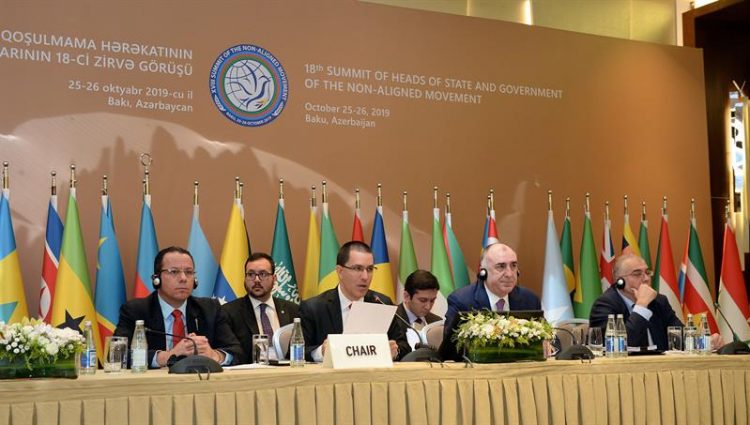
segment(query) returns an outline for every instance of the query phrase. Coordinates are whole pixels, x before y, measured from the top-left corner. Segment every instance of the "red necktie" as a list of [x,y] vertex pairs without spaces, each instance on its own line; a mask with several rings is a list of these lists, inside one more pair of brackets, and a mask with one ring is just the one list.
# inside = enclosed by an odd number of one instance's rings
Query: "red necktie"
[[177,345],[185,336],[185,329],[182,312],[176,309],[171,313],[174,318],[172,327],[173,341],[173,346]]

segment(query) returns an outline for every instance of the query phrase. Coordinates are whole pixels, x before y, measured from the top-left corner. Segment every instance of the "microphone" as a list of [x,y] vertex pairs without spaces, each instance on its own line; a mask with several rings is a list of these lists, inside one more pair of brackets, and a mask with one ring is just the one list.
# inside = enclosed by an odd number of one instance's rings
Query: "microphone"
[[[396,312],[394,315],[397,318],[403,323],[410,329],[416,333],[420,340],[419,346],[414,348],[428,348],[435,349],[430,347],[424,339],[423,335],[418,331],[404,318]],[[372,299],[383,305],[388,305],[383,302],[378,295],[372,295]]]
[[730,343],[724,345],[717,350],[717,354],[750,354],[750,346],[746,343],[742,342],[728,320],[721,310],[718,301],[713,305],[720,314],[732,333],[733,337],[733,341]]
[[560,350],[555,356],[555,360],[590,360],[594,358],[593,352],[587,347],[578,343],[577,339],[574,333],[569,330],[569,329],[557,327],[553,327],[554,330],[562,331],[570,335],[572,340],[572,345],[563,350]]
[[[187,356],[172,356],[168,362],[170,374],[203,373],[201,372],[212,373],[218,373],[223,371],[223,368],[214,360],[208,357],[204,356],[198,354],[197,345],[194,339],[185,335],[184,337],[146,327],[145,330],[148,333],[170,336],[174,338],[183,338],[189,340],[193,345],[193,355]],[[177,359],[173,364],[169,365],[173,358]]]
[[[397,313],[393,314],[410,329],[416,333],[420,341],[419,343],[415,344],[415,349],[401,358],[401,362],[437,362],[442,363],[442,359],[438,354],[436,349],[428,344],[421,332],[418,332],[407,320]],[[372,294],[371,299],[383,305],[389,305],[382,301],[378,295]]]

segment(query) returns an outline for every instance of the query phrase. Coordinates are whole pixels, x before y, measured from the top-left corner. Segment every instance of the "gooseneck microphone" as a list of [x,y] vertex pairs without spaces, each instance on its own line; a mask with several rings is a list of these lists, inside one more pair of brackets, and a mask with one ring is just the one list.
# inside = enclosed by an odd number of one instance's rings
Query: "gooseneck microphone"
[[563,350],[561,349],[555,356],[555,360],[590,360],[594,358],[593,352],[587,347],[579,343],[574,333],[569,330],[569,329],[557,327],[553,327],[554,330],[562,331],[570,335],[572,340],[572,345]]
[[[401,358],[401,362],[433,362],[442,363],[442,359],[435,348],[429,345],[425,340],[423,335],[419,332],[404,318],[397,313],[393,314],[410,329],[414,331],[419,338],[420,342],[415,345],[415,349]],[[379,296],[373,294],[372,299],[383,305],[388,305],[381,300]]]
[[176,360],[173,364],[169,365],[169,374],[208,373],[216,373],[223,372],[223,369],[219,363],[208,357],[198,354],[197,345],[195,341],[190,337],[186,336],[178,336],[171,333],[161,331],[149,328],[145,328],[145,332],[149,333],[186,339],[192,342],[193,346],[193,355],[187,356],[173,356]]
[[[402,322],[410,329],[416,333],[419,338],[420,342],[420,346],[427,348],[431,348],[424,339],[423,335],[415,328],[404,318],[396,312],[394,315],[396,317]],[[379,303],[383,305],[388,305],[381,300],[378,295],[373,295],[373,299]],[[415,348],[420,348],[419,346]]]
[[718,301],[713,305],[719,314],[720,314],[732,333],[733,341],[729,343],[724,345],[717,350],[717,353],[722,354],[750,354],[750,347],[748,344],[741,341],[738,336],[731,324],[721,310]]

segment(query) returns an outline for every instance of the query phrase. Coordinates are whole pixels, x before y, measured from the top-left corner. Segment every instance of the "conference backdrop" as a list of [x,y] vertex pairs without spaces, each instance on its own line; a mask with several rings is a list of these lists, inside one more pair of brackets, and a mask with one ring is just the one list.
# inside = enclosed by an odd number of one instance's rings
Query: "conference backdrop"
[[[702,61],[700,50],[621,40],[503,22],[404,9],[349,0],[328,1],[104,2],[25,2],[2,0],[0,19],[0,160],[10,162],[11,210],[30,314],[37,311],[51,170],[58,171],[61,216],[67,203],[70,163],[77,166],[77,198],[90,275],[95,276],[102,178],[106,174],[129,295],[133,294],[143,180],[142,153],[149,153],[153,218],[160,246],[186,245],[192,217],[193,181],[200,181],[200,220],[215,257],[219,258],[233,200],[235,176],[242,180],[245,218],[253,251],[270,251],[280,178],[284,178],[286,219],[298,280],[302,280],[309,218],[310,186],[327,179],[332,222],[340,244],[351,237],[355,187],[360,189],[365,239],[369,242],[375,210],[377,184],[382,183],[384,221],[392,271],[397,272],[403,190],[408,192],[409,215],[419,267],[429,268],[434,185],[438,187],[440,208],[450,192],[454,230],[472,271],[479,257],[489,189],[494,189],[499,238],[519,251],[522,283],[541,294],[547,212],[547,191],[552,189],[556,222],[560,231],[566,197],[570,197],[575,258],[581,242],[585,192],[591,192],[591,214],[597,249],[601,249],[604,202],[611,203],[612,233],[617,253],[623,228],[623,195],[630,195],[630,225],[637,229],[641,200],[647,202],[651,253],[655,253],[662,196],[668,196],[673,251],[678,265],[688,233],[690,198],[696,198],[697,223],[704,252],[712,252]],[[713,278],[712,256],[705,259],[710,282]]]

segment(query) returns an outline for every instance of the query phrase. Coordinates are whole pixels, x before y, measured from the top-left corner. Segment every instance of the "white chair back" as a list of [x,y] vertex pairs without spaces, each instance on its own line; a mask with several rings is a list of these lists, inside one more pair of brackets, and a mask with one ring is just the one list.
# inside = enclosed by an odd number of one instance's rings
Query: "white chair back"
[[292,331],[293,331],[293,323],[291,323],[281,327],[274,333],[272,343],[277,355],[277,359],[281,360],[285,359],[288,353]]
[[444,320],[434,322],[430,323],[424,326],[420,332],[422,340],[427,342],[428,345],[436,349],[440,347],[443,339],[444,325]]

